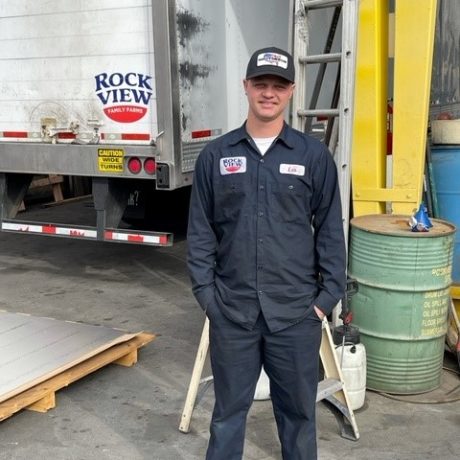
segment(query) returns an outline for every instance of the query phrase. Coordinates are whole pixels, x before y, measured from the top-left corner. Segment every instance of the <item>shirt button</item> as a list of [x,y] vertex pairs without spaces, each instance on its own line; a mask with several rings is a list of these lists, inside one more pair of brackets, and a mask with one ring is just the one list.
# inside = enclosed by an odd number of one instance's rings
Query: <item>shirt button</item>
[[262,293],[264,292],[260,290],[258,293],[260,295],[264,294]]
[[264,159],[262,157],[260,160],[261,163],[264,163]]
[[259,188],[260,190],[264,190],[265,189],[264,185],[260,185]]
[[262,212],[260,212],[258,213],[259,217],[261,217],[265,214]]
[[259,243],[262,243],[263,241],[262,237],[261,239],[260,237],[258,240]]
[[257,267],[258,270],[262,270],[263,268],[264,267],[260,265],[258,266]]

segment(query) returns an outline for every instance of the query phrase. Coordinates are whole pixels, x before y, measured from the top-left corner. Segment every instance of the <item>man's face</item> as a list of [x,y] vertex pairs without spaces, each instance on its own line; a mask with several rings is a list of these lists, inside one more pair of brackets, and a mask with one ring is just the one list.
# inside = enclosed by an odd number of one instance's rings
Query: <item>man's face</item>
[[248,80],[244,80],[244,88],[247,95],[249,106],[249,117],[253,116],[260,121],[269,122],[284,116],[283,113],[293,94],[294,84],[280,77],[267,75],[253,78]]

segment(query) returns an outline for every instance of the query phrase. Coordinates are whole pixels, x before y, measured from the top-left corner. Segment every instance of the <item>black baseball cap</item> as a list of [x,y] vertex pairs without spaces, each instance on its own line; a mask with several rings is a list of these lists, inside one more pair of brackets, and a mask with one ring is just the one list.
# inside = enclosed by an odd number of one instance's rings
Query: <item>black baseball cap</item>
[[294,84],[295,80],[295,69],[292,56],[287,52],[276,47],[267,47],[255,51],[252,55],[247,66],[246,79],[250,79],[256,77],[266,75],[273,75],[281,77]]

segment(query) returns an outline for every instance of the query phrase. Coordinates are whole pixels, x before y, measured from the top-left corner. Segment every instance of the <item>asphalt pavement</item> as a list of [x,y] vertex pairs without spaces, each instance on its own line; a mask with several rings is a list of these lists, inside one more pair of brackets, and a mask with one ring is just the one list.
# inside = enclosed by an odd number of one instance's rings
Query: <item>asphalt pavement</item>
[[[204,458],[213,403],[213,384],[201,386],[189,433],[185,435],[177,430],[205,317],[191,294],[185,263],[186,241],[182,236],[170,249],[121,244],[101,243],[37,236],[0,233],[0,309],[122,329],[131,332],[146,331],[157,335],[156,340],[140,350],[138,363],[130,368],[111,364],[59,391],[55,408],[45,414],[24,410],[0,423],[0,460],[71,460],[144,460],[188,460]],[[454,372],[443,371],[442,386],[436,391],[422,395],[392,399],[368,390],[364,407],[355,413],[360,433],[358,442],[341,438],[339,423],[331,409],[322,402],[317,407],[319,451],[321,460],[355,459],[360,460],[452,460],[460,458],[460,384],[455,361],[446,354],[446,363]],[[270,401],[256,401],[248,417],[245,460],[269,460],[281,458]],[[209,362],[202,376],[210,375]]]

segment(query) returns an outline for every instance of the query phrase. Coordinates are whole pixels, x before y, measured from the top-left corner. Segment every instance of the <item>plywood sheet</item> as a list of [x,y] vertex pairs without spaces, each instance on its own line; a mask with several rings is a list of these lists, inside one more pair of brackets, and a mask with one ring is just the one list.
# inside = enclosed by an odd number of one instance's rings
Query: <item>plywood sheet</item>
[[116,344],[128,341],[136,335],[105,327],[58,320],[15,313],[0,311],[0,403],[18,394],[111,347]]

